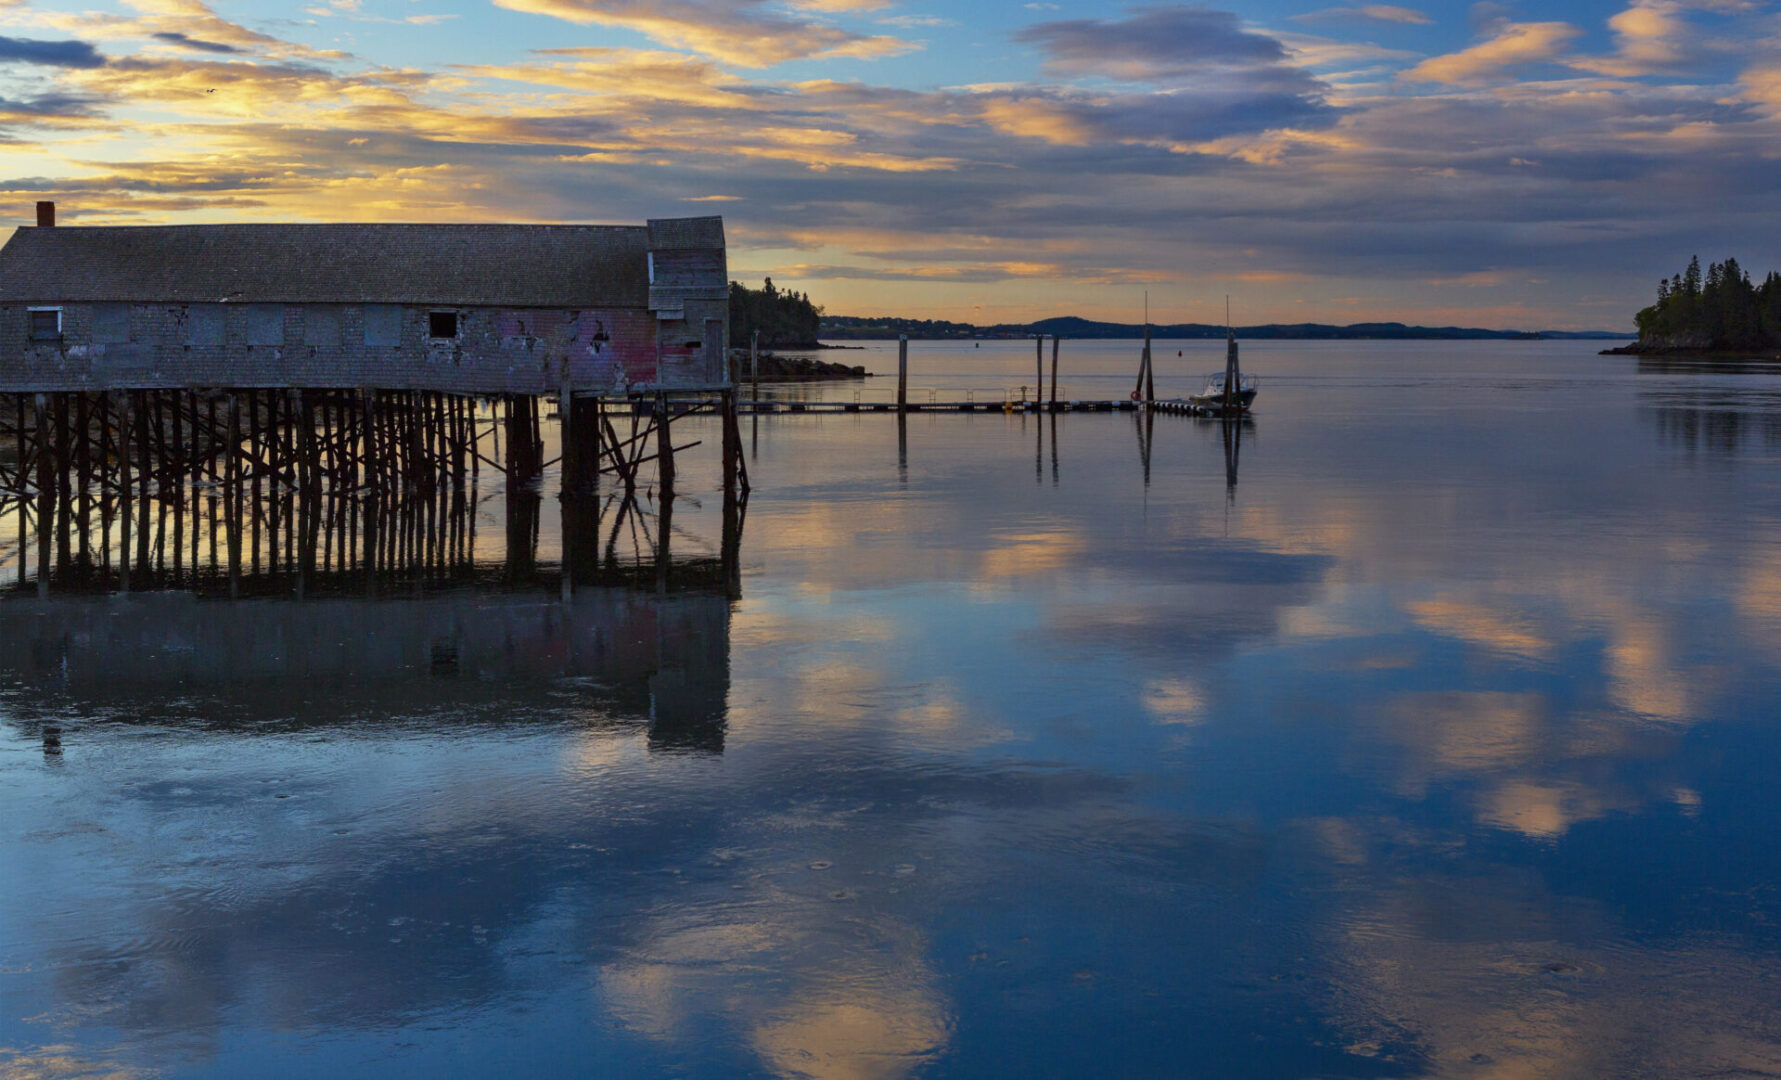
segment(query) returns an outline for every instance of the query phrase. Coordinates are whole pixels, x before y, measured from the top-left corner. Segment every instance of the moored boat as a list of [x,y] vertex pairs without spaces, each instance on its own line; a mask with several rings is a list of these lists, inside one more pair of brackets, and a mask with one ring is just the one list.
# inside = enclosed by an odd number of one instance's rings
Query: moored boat
[[1227,317],[1227,354],[1225,370],[1208,374],[1205,388],[1200,394],[1188,396],[1187,400],[1200,410],[1217,415],[1228,413],[1239,414],[1249,410],[1257,394],[1257,381],[1241,375],[1238,348],[1233,329],[1229,327]]

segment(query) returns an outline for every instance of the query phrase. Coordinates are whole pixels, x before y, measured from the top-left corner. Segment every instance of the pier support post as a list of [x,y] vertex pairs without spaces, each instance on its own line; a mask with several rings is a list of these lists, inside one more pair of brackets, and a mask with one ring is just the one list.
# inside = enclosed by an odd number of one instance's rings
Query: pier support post
[[47,395],[40,393],[34,397],[34,427],[36,438],[38,507],[37,512],[37,590],[39,597],[47,597],[49,591],[51,527],[56,505],[56,492],[54,468],[54,455],[51,449]]
[[229,563],[230,599],[239,599],[240,591],[242,528],[242,508],[240,465],[240,449],[241,433],[239,399],[235,394],[230,394],[227,405],[228,437],[224,506]]
[[906,412],[907,406],[908,343],[907,335],[899,335],[899,346],[897,408],[899,414]]
[[1050,406],[1053,412],[1057,412],[1058,404],[1058,374],[1060,337],[1054,333],[1052,340]]
[[1036,380],[1032,410],[1036,412],[1040,411],[1044,397],[1045,380],[1044,375],[1044,336],[1040,334],[1035,336],[1036,354]]
[[1147,322],[1144,329],[1144,340],[1143,363],[1145,385],[1144,390],[1144,401],[1148,404],[1154,403],[1155,398],[1151,338],[1151,329]]
[[655,400],[656,413],[658,470],[659,486],[664,505],[673,498],[676,478],[676,472],[670,426],[671,410],[665,395],[658,394]]
[[133,517],[132,440],[134,426],[131,407],[131,395],[120,390],[116,395],[118,403],[115,410],[115,435],[117,440],[119,515],[121,533],[119,551],[119,584],[121,593],[129,593],[131,584],[130,579]]

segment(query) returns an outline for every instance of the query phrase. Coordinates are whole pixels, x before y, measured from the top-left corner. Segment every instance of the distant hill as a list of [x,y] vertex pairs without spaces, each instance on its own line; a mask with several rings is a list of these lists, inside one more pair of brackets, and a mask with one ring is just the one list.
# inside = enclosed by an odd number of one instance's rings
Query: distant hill
[[[893,337],[902,334],[921,339],[971,338],[1021,338],[1040,334],[1076,338],[1142,338],[1143,325],[1093,321],[1072,316],[1051,318],[1025,324],[1003,324],[981,327],[960,323],[880,317],[822,317],[820,333],[825,339],[838,340]],[[1339,325],[1310,323],[1245,326],[1235,328],[1238,337],[1249,340],[1338,340],[1353,339],[1392,340],[1529,340],[1556,339],[1627,340],[1637,335],[1607,331],[1517,331],[1454,327],[1424,327],[1388,322]],[[1151,326],[1154,339],[1222,339],[1227,331],[1222,326],[1192,323]]]

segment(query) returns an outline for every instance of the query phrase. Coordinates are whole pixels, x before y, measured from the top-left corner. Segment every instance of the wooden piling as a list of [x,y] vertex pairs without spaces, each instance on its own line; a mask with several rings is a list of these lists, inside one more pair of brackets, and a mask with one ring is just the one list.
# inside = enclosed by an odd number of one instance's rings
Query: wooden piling
[[658,446],[657,450],[659,486],[664,506],[673,499],[676,477],[676,472],[670,426],[670,411],[665,396],[659,394],[656,399],[657,414],[655,420],[657,426]]
[[1049,400],[1051,409],[1054,413],[1058,407],[1058,365],[1060,336],[1055,334],[1052,337],[1051,387]]
[[1151,327],[1147,322],[1144,328],[1143,364],[1144,378],[1144,399],[1147,404],[1154,403],[1155,397],[1151,337]]
[[907,335],[899,335],[899,355],[897,401],[897,407],[899,414],[905,413],[907,409],[908,342]]

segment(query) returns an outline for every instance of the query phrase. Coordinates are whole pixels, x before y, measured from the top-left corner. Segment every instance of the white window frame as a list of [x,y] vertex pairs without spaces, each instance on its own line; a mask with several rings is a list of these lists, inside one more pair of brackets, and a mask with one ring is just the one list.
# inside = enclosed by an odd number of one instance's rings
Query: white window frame
[[[29,306],[27,310],[27,329],[30,341],[60,341],[63,336],[63,308],[59,306]],[[32,321],[31,316],[40,312],[53,312],[56,316],[56,329],[53,337],[39,337],[31,325]]]

